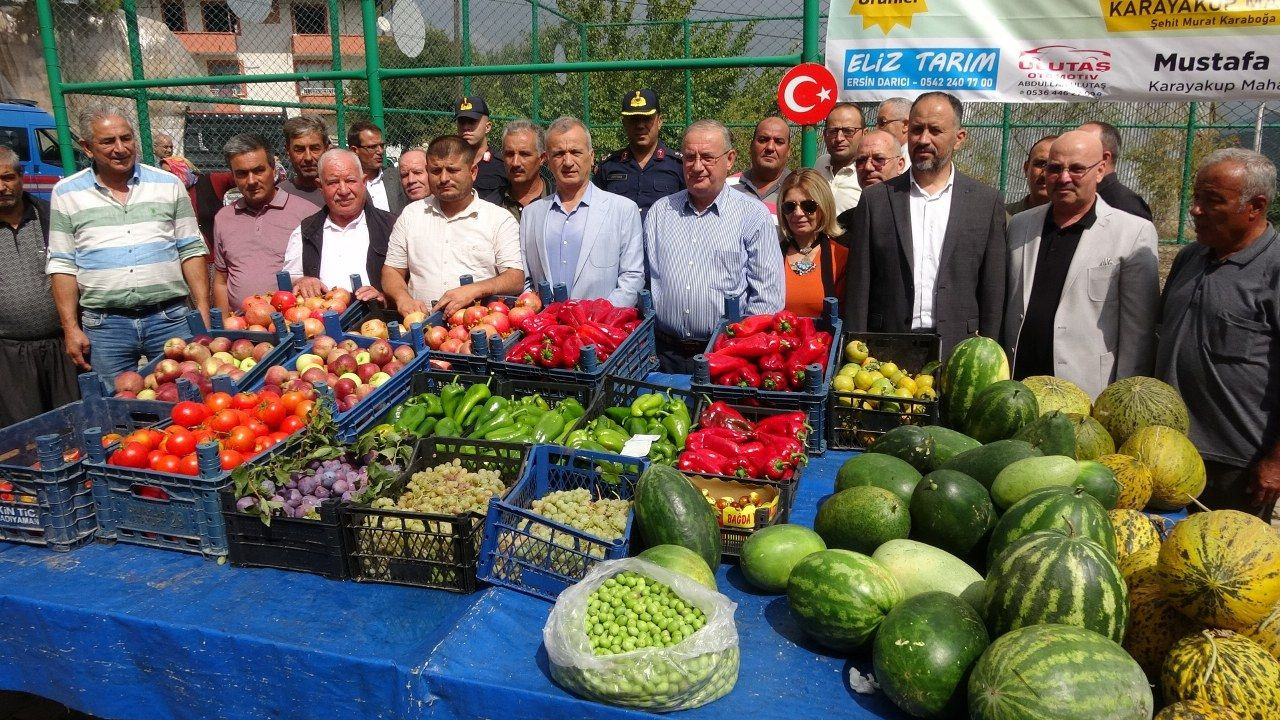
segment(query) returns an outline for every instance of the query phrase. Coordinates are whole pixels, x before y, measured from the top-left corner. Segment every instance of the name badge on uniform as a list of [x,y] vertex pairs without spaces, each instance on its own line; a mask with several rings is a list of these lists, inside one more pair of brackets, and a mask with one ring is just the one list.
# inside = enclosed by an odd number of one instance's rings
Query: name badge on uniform
[[628,176],[628,173],[622,172],[613,172],[606,175],[606,182],[619,181],[626,180]]

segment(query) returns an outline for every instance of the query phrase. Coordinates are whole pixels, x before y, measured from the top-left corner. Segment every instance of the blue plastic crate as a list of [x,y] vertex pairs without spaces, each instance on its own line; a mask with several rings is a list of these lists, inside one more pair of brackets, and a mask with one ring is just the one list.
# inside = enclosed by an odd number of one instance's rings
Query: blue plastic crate
[[[436,368],[457,372],[483,374],[488,372],[491,355],[505,356],[506,351],[522,337],[522,333],[517,330],[510,333],[505,337],[497,336],[485,338],[482,331],[471,333],[472,350],[470,354],[432,351],[432,361]],[[446,320],[441,312],[435,312],[428,315],[423,321],[424,333],[436,326],[447,326]],[[482,304],[500,300],[507,303],[509,307],[514,307],[516,297],[507,295],[492,295],[483,299]],[[460,285],[472,284],[473,279],[469,274],[459,277]],[[448,363],[448,368],[444,367],[438,363]]]
[[[228,330],[224,328],[220,310],[214,308],[211,312],[212,329],[207,328],[198,312],[193,311],[187,315],[187,325],[191,334],[182,339],[189,342],[197,336],[223,337],[233,341],[245,338],[255,343],[268,342],[275,346],[267,355],[245,374],[237,384],[237,388],[256,386],[264,377],[267,369],[272,365],[279,364],[296,353],[302,338],[301,330],[295,333],[286,330],[283,316],[278,313],[273,314],[274,332]],[[137,372],[145,376],[153,372],[163,357],[151,361]]]
[[[812,429],[807,442],[809,453],[822,454],[827,450],[827,421],[828,413],[827,398],[840,356],[842,333],[842,322],[837,313],[837,301],[833,298],[825,298],[823,317],[815,319],[818,330],[831,333],[832,339],[825,373],[818,372],[821,368],[816,364],[810,365],[805,389],[801,391],[774,391],[757,388],[720,385],[711,383],[707,361],[703,355],[695,356],[695,369],[690,387],[694,392],[737,405],[758,405],[762,407],[786,410],[800,410],[806,412]],[[720,320],[707,345],[706,352],[711,352],[715,341],[723,332],[727,325],[740,319],[737,299],[725,298],[726,316]]]
[[[505,498],[490,500],[478,572],[480,579],[552,602],[567,587],[581,580],[597,562],[628,556],[634,510],[629,510],[626,528],[620,539],[606,540],[545,518],[530,509],[532,501],[555,491],[586,488],[596,497],[632,498],[636,482],[649,464],[648,460],[547,445],[539,445],[532,448],[521,479]],[[617,484],[609,483],[599,468],[605,463],[622,468]]]
[[[0,481],[9,484],[0,487],[0,540],[43,546],[56,551],[69,551],[90,541],[98,527],[91,489],[84,466],[83,431],[91,427],[122,434],[168,420],[173,404],[156,401],[107,398],[102,395],[102,384],[94,374],[80,375],[82,399],[0,430]],[[75,449],[80,457],[67,462],[64,452]]]

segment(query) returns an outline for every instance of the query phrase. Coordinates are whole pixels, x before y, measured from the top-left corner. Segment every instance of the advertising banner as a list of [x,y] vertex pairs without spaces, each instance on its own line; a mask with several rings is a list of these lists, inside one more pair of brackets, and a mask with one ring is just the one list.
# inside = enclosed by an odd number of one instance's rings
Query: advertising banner
[[1154,101],[1269,99],[1280,98],[1280,0],[831,0],[826,46],[826,64],[836,78],[842,99],[865,101],[942,90],[972,101],[1051,102],[1099,100]]

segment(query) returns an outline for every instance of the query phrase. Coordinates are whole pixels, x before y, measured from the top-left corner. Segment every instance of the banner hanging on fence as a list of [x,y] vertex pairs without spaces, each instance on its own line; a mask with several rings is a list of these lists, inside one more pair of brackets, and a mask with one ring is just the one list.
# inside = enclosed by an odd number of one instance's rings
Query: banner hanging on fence
[[831,0],[825,62],[836,78],[842,99],[864,101],[942,90],[971,101],[1050,102],[1101,100],[1170,101],[1280,98],[1280,0],[903,0]]

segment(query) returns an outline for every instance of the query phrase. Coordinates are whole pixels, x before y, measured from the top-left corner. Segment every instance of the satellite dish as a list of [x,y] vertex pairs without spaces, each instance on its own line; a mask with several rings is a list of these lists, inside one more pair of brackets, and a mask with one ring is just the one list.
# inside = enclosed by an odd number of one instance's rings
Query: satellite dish
[[[566,62],[566,56],[563,45],[557,44],[554,50],[554,63],[562,63]],[[556,79],[558,83],[563,86],[567,81],[567,73],[556,73]]]
[[380,16],[377,18],[376,25],[380,34],[389,34],[391,31],[391,22],[384,16]]
[[391,23],[393,30],[393,38],[397,47],[406,57],[415,58],[419,56],[424,49],[426,36],[426,23],[423,11],[418,0],[397,0],[392,12]]
[[258,24],[264,21],[270,13],[271,5],[270,0],[227,0],[230,9],[242,23],[251,24]]

